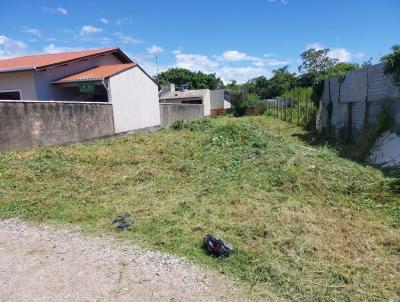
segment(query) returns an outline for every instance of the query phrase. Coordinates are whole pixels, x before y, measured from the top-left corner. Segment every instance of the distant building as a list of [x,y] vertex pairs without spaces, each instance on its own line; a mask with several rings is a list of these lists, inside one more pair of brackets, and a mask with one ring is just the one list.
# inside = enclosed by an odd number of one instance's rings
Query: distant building
[[188,90],[183,87],[177,91],[174,84],[164,84],[166,85],[161,85],[161,89],[159,99],[161,103],[170,103],[193,104],[202,104],[204,107],[204,116],[217,116],[223,114],[225,110],[231,108],[229,92],[223,89],[217,90],[204,89],[196,90]]

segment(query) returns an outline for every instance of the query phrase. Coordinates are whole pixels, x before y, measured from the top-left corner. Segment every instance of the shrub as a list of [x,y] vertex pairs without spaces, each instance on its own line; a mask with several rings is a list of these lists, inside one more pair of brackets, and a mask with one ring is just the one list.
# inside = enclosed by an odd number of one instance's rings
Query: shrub
[[171,124],[170,128],[174,130],[181,130],[183,129],[185,124],[184,120],[179,120],[175,121],[175,122]]
[[245,115],[248,108],[260,105],[260,101],[258,96],[256,94],[250,93],[244,90],[237,90],[233,91],[230,91],[231,99],[231,108],[226,111],[236,117],[244,116]]
[[381,59],[384,64],[384,71],[385,75],[392,75],[393,77],[394,83],[399,86],[400,86],[400,45],[394,45],[392,48],[393,52],[392,53],[385,56]]

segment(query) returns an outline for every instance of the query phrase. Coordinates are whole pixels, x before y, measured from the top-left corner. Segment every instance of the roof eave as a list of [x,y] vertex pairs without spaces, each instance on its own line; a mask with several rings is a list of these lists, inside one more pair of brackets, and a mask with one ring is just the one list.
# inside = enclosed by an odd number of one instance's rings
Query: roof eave
[[79,79],[75,80],[59,81],[54,81],[50,83],[52,84],[66,84],[70,83],[85,82],[100,82],[106,79],[107,78],[95,78],[93,79]]
[[72,59],[59,62],[52,64],[40,66],[35,69],[37,70],[41,70],[66,64],[73,62],[79,61],[99,56],[103,56],[103,55],[116,53],[121,58],[127,61],[123,63],[134,63],[128,56],[124,54],[120,48],[115,48],[110,50],[94,54],[92,54]]
[[37,69],[34,67],[19,67],[17,68],[6,68],[0,69],[0,73],[14,72],[23,71],[31,71]]

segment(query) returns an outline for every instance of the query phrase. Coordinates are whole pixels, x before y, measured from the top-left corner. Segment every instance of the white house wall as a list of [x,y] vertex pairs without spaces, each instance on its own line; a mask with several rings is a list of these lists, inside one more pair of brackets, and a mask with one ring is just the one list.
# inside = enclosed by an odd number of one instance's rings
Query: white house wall
[[210,92],[211,96],[211,109],[224,109],[224,90],[213,90]]
[[210,90],[207,89],[205,94],[204,95],[203,99],[204,111],[204,116],[210,116],[211,114],[211,95]]
[[20,91],[22,100],[36,100],[37,98],[34,75],[33,71],[29,71],[27,72],[0,73],[0,91]]
[[37,99],[42,100],[73,100],[75,93],[73,90],[55,85],[50,83],[52,82],[68,76],[74,74],[99,66],[104,65],[121,64],[121,61],[117,57],[112,54],[105,54],[107,55],[93,57],[83,61],[78,61],[70,63],[66,66],[59,66],[51,68],[45,71],[35,72],[35,78],[37,95]]
[[115,132],[118,133],[160,125],[160,114],[158,94],[158,87],[139,67],[134,67],[114,76],[109,79],[109,93],[113,107]]

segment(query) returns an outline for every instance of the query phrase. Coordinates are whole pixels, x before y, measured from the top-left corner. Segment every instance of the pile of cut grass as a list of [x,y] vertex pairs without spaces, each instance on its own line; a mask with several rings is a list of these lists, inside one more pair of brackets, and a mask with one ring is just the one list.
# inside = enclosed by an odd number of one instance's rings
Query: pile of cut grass
[[[399,179],[385,177],[379,170],[341,158],[336,151],[326,146],[308,146],[298,138],[304,131],[278,120],[266,117],[208,119],[177,124],[171,129],[165,129],[152,133],[129,136],[64,147],[43,148],[19,152],[0,153],[0,218],[19,217],[36,221],[72,223],[81,225],[83,229],[103,233],[114,233],[110,222],[116,214],[130,212],[136,221],[132,229],[117,236],[180,255],[209,266],[240,280],[258,297],[263,298],[317,301],[342,300],[396,300],[400,298],[400,214]],[[203,237],[206,233],[214,233],[232,243],[238,250],[232,257],[219,259],[208,256],[200,249]]]

